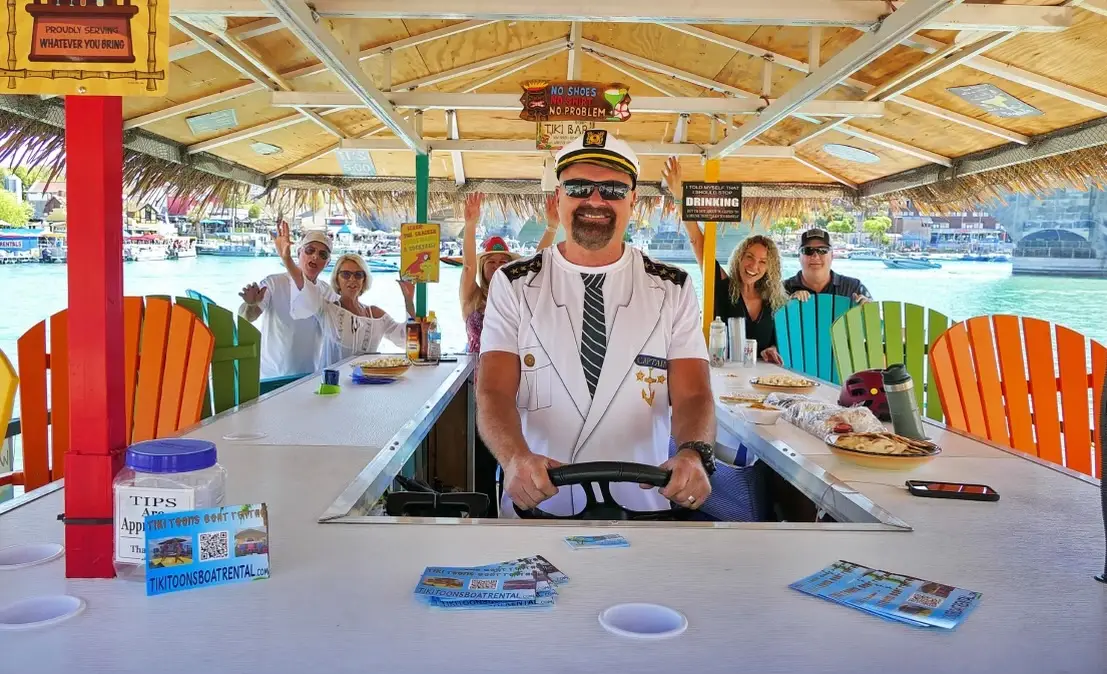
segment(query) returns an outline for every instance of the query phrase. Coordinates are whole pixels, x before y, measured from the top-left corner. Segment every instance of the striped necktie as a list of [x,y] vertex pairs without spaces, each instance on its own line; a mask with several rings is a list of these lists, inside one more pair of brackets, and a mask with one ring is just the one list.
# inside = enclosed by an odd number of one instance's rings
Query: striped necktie
[[606,351],[606,329],[603,293],[604,274],[581,274],[585,288],[582,334],[581,362],[590,393],[594,397]]

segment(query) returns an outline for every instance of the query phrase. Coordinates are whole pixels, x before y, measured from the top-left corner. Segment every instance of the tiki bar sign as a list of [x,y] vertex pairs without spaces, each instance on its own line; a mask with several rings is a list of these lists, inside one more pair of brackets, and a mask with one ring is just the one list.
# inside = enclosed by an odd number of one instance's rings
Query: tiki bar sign
[[630,118],[630,96],[626,85],[617,83],[577,82],[550,82],[546,80],[530,80],[522,84],[524,92],[521,98],[523,108],[520,114],[521,119],[534,122],[551,121],[576,121],[621,122]]
[[0,56],[7,56],[0,64],[0,93],[69,95],[162,96],[167,90],[169,23],[169,0],[6,0],[7,8],[2,21],[4,44]]

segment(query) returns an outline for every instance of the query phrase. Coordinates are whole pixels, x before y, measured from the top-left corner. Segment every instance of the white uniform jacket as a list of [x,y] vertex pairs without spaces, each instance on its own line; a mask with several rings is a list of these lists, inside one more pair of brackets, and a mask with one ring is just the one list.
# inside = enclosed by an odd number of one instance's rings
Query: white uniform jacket
[[[529,450],[567,464],[607,460],[636,462],[656,466],[667,460],[670,435],[668,361],[687,358],[707,359],[697,296],[686,271],[653,261],[632,248],[632,286],[628,304],[617,306],[608,336],[606,355],[593,400],[590,395],[580,358],[578,330],[584,308],[567,306],[563,298],[556,297],[551,283],[552,247],[534,256],[505,265],[493,278],[482,334],[482,352],[511,351],[519,355],[521,372],[516,404]],[[634,510],[662,510],[670,504],[656,489],[644,490],[632,483],[612,483],[612,495],[622,506]],[[566,515],[581,511],[585,502],[581,486],[561,488],[559,494],[538,506],[551,514]],[[501,504],[501,516],[516,516],[506,493]]]

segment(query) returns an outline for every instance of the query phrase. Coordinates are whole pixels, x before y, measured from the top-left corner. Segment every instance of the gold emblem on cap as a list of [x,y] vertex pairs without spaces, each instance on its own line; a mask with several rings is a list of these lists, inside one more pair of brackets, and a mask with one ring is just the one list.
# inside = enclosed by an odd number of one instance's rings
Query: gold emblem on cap
[[533,367],[535,364],[535,357],[529,353],[524,356],[524,364],[528,367]]
[[606,144],[607,134],[606,130],[599,129],[597,130],[590,130],[585,133],[583,144],[584,147],[604,147]]

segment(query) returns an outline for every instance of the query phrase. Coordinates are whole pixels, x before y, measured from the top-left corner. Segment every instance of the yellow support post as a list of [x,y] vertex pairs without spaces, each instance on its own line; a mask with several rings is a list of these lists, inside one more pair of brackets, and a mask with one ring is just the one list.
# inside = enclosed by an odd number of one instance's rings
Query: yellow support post
[[[712,222],[704,224],[703,262],[702,267],[703,291],[703,331],[705,340],[709,340],[710,325],[714,318],[714,302],[715,280],[714,269],[716,257],[716,238],[717,223]],[[713,183],[718,182],[720,165],[718,158],[706,161],[705,174],[705,182]]]

